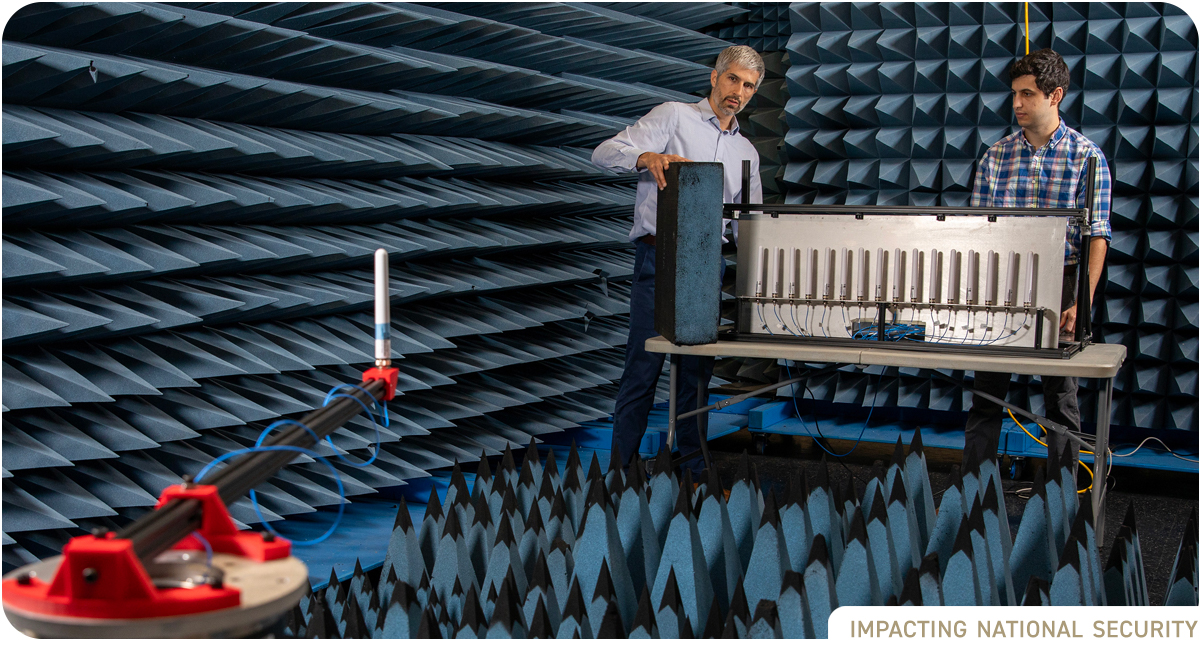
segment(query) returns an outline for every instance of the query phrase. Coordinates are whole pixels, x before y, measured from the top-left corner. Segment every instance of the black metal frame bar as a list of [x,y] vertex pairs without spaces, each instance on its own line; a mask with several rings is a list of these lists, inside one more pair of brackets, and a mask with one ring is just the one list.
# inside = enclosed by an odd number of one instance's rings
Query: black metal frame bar
[[723,205],[723,216],[732,218],[734,213],[748,213],[778,215],[814,214],[833,215],[855,215],[857,220],[866,215],[893,215],[954,216],[991,217],[1018,216],[1067,217],[1072,219],[1073,224],[1084,225],[1088,214],[1085,209],[1071,208],[1004,207],[924,207],[902,206],[836,205],[767,204],[738,204],[728,203]]
[[1091,301],[1090,264],[1090,245],[1091,231],[1090,222],[1094,212],[1094,193],[1098,163],[1097,157],[1093,156],[1088,158],[1086,177],[1086,197],[1087,201],[1085,222],[1081,226],[1081,233],[1078,275],[1076,338],[1083,343],[1091,343]]
[[735,330],[721,331],[718,337],[718,341],[763,342],[786,344],[805,344],[841,347],[855,347],[865,349],[882,349],[902,351],[933,352],[1055,359],[1069,359],[1083,349],[1079,342],[1060,342],[1058,348],[1038,348],[1003,346],[976,346],[931,342],[893,342],[831,337],[803,337],[758,334],[754,333],[740,333]]

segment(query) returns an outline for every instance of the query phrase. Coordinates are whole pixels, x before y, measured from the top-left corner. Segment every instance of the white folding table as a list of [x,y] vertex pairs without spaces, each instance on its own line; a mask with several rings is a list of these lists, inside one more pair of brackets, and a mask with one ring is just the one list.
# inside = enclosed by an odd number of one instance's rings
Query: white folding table
[[1108,450],[1114,380],[1126,356],[1126,347],[1119,344],[1092,344],[1069,359],[1001,356],[876,348],[868,346],[834,346],[764,341],[725,341],[693,346],[675,346],[660,335],[646,340],[646,351],[671,355],[668,428],[668,444],[674,440],[676,421],[677,367],[681,356],[742,357],[781,359],[804,363],[825,363],[992,372],[1099,379],[1102,384],[1097,406],[1093,485],[1091,492],[1097,539],[1104,539],[1104,494],[1108,465]]

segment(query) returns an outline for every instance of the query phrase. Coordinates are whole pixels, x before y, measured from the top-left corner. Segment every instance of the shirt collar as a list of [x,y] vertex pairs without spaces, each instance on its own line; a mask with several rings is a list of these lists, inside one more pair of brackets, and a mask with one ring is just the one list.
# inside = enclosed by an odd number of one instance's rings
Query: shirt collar
[[1053,147],[1056,144],[1067,135],[1067,127],[1064,121],[1060,118],[1059,126],[1053,134],[1048,144]]
[[[701,114],[702,119],[711,123],[720,131],[720,123],[719,119],[712,109],[707,97],[696,104]],[[740,129],[736,114],[733,118],[729,129],[729,133],[735,135],[739,133]]]
[[[1065,123],[1061,118],[1057,128],[1044,148],[1051,149],[1055,147],[1059,141],[1063,139],[1067,134],[1068,130]],[[1024,144],[1031,150],[1036,152],[1039,149],[1034,148],[1025,135],[1023,128],[1019,133]]]

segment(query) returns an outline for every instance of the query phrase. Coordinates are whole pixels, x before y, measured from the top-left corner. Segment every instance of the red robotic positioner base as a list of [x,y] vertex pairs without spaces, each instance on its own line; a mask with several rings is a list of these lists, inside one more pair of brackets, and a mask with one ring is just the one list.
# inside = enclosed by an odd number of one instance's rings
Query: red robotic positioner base
[[398,380],[398,369],[394,368],[388,368],[374,367],[363,372],[363,381],[378,380],[384,381],[386,388],[385,392],[380,398],[381,401],[389,401],[394,398]]
[[[138,619],[202,613],[238,606],[242,600],[239,590],[225,585],[199,585],[193,588],[157,588],[134,551],[131,540],[117,538],[110,532],[102,536],[82,536],[74,538],[65,545],[61,562],[52,580],[46,581],[37,576],[20,575],[3,581],[3,601],[5,606],[43,615],[66,617],[106,619]],[[168,487],[160,496],[158,508],[175,499],[196,499],[202,501],[202,522],[199,532],[210,544],[214,552],[241,556],[259,562],[289,557],[291,542],[276,537],[268,539],[256,532],[237,530],[214,485],[194,485],[186,488],[179,485]],[[190,535],[173,546],[177,550],[204,550],[199,540]]]

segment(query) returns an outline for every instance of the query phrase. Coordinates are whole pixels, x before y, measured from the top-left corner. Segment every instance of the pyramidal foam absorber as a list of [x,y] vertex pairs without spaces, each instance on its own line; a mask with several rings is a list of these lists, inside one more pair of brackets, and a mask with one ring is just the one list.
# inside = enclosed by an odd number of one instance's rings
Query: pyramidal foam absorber
[[[521,468],[507,450],[495,471],[482,459],[471,487],[456,464],[443,500],[432,490],[423,520],[414,520],[401,504],[381,567],[364,572],[359,564],[351,577],[312,591],[288,617],[288,631],[292,636],[334,638],[822,638],[830,611],[842,605],[982,605],[986,606],[1146,604],[1146,584],[1132,507],[1103,566],[1098,554],[1089,497],[1077,498],[1070,466],[1057,456],[1037,476],[1015,537],[1011,534],[996,462],[971,456],[962,472],[955,470],[935,512],[919,429],[907,447],[898,440],[891,463],[871,478],[860,497],[856,485],[831,478],[823,461],[815,479],[796,478],[781,495],[763,487],[744,453],[732,483],[723,483],[713,471],[678,479],[664,451],[649,468],[636,456],[625,470],[615,445],[606,471],[594,451],[586,471],[574,444],[564,461],[531,445]],[[1179,547],[1167,590],[1173,604],[1195,604],[1195,512]]]
[[[1131,356],[1125,368],[1137,386],[1117,389],[1113,424],[1195,433],[1197,402],[1178,393],[1195,389],[1196,369],[1174,373],[1164,366],[1161,351],[1142,351],[1138,338],[1155,333],[1187,334],[1194,325],[1194,311],[1196,295],[1188,277],[1171,273],[1196,271],[1196,189],[1197,31],[1191,19],[1177,6],[1115,3],[1029,4],[1029,35],[1020,4],[802,3],[787,5],[788,35],[773,29],[770,6],[749,2],[750,15],[731,18],[710,33],[750,45],[783,39],[789,60],[781,186],[788,203],[843,204],[967,205],[978,161],[993,143],[1019,129],[1012,117],[1007,71],[1029,37],[1032,49],[1051,47],[1062,54],[1071,71],[1071,82],[1060,111],[1066,124],[1094,141],[1103,150],[1114,180],[1111,221],[1115,234],[1096,304],[1095,340],[1125,344]],[[1124,313],[1112,300],[1136,297],[1142,314]],[[1086,401],[1098,395],[1098,384],[1081,381],[1081,395]],[[1012,387],[1014,396],[1038,396],[1024,384]],[[1094,415],[1093,406],[1082,406],[1085,421]]]
[[[154,495],[223,454],[252,445],[269,422],[319,407],[330,388],[359,381],[373,346],[371,254],[381,246],[389,252],[393,358],[401,374],[385,428],[364,417],[345,425],[317,450],[327,455],[348,451],[363,467],[335,462],[347,499],[376,494],[467,462],[610,414],[626,336],[633,251],[627,240],[636,181],[592,166],[590,150],[658,103],[696,100],[707,91],[711,59],[729,43],[695,31],[702,26],[683,12],[630,11],[562,4],[510,9],[469,5],[101,4],[46,3],[24,7],[5,25],[3,221],[4,570],[58,553],[64,540],[98,525],[120,529],[153,504]],[[289,465],[259,491],[263,519],[293,518],[340,503],[335,477],[307,459]],[[493,606],[489,586],[472,597],[487,609],[474,630],[486,636]],[[230,506],[240,525],[259,521],[250,501]],[[512,601],[511,617],[533,618],[538,604]],[[561,586],[562,601],[544,612],[557,627],[570,585]],[[714,5],[702,13],[714,22],[739,11]],[[524,597],[529,585],[520,580],[508,593]],[[365,601],[355,610],[374,626]]]

